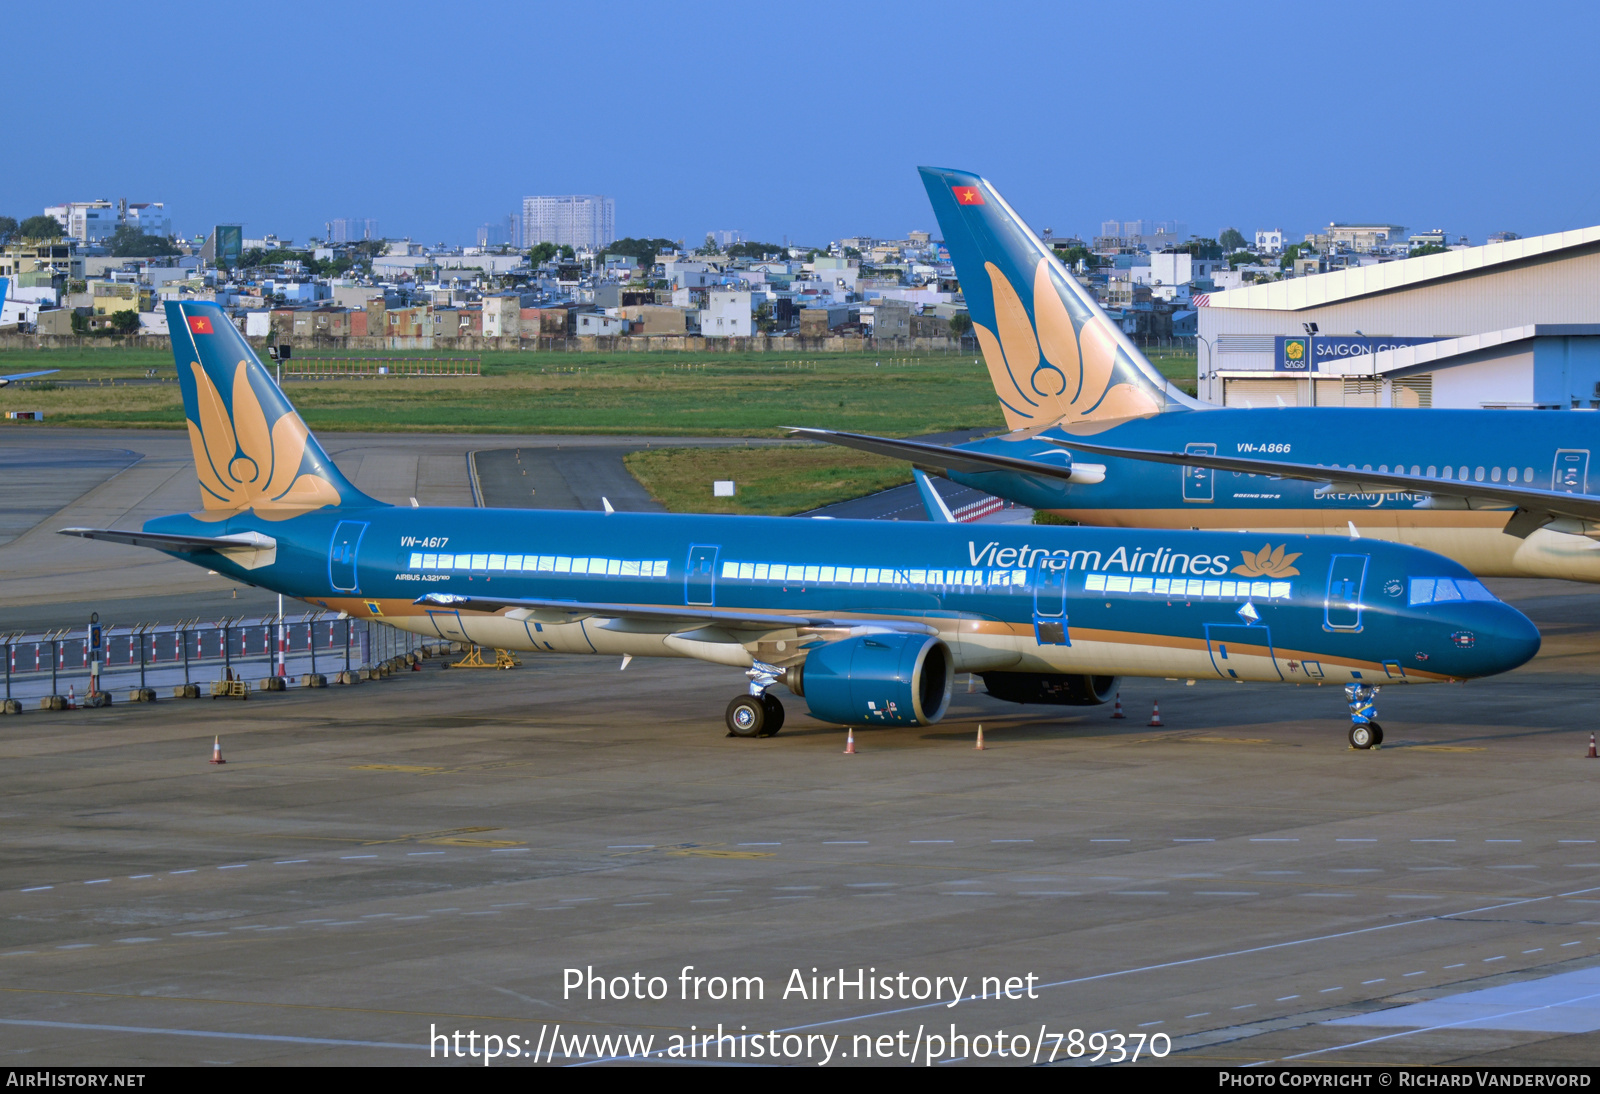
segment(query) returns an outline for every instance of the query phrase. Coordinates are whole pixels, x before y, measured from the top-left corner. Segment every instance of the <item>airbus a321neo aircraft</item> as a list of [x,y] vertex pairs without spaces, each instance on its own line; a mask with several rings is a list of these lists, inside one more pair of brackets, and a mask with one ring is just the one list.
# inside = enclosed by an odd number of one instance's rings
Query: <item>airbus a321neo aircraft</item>
[[[4,387],[17,380],[29,379],[58,372],[57,368],[44,370],[5,375],[0,375],[0,387]],[[0,310],[2,310],[8,293],[9,285],[9,278],[0,278]]]
[[166,305],[199,481],[199,509],[149,520],[142,531],[63,529],[71,534],[155,548],[237,580],[425,635],[533,652],[688,657],[744,670],[749,686],[727,705],[726,726],[736,736],[771,734],[783,724],[783,706],[769,690],[781,681],[822,721],[851,726],[933,724],[946,713],[956,673],[981,673],[992,695],[1020,702],[1089,705],[1107,701],[1119,674],[1350,684],[1355,745],[1366,748],[1382,738],[1370,708],[1378,684],[1458,680],[1504,671],[1526,662],[1540,647],[1536,628],[1452,561],[1403,545],[1325,537],[1054,527],[980,527],[810,519],[389,506],[359,492],[337,469],[228,318],[212,303],[170,302]]
[[1480,575],[1522,575],[1600,582],[1600,499],[1588,491],[1589,456],[1600,444],[1600,414],[1589,412],[1310,407],[1222,408],[1199,402],[1170,386],[985,179],[963,171],[923,168],[921,174],[955,266],[977,337],[1011,433],[951,447],[806,428],[796,433],[913,461],[974,488],[1087,524],[1126,527],[1247,529],[1267,534],[1346,532],[1407,543],[1443,553]]

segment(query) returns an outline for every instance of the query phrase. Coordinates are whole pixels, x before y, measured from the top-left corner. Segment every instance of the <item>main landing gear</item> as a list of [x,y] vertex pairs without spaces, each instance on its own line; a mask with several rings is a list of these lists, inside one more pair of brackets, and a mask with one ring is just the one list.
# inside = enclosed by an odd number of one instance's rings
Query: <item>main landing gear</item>
[[1352,683],[1345,687],[1352,723],[1348,733],[1349,742],[1352,748],[1364,750],[1382,745],[1384,737],[1382,726],[1374,719],[1376,713],[1374,700],[1379,690],[1378,686]]
[[761,662],[756,662],[747,672],[750,681],[748,694],[738,696],[729,703],[725,717],[730,736],[750,738],[776,735],[784,725],[785,711],[781,701],[767,691],[782,675],[782,670]]

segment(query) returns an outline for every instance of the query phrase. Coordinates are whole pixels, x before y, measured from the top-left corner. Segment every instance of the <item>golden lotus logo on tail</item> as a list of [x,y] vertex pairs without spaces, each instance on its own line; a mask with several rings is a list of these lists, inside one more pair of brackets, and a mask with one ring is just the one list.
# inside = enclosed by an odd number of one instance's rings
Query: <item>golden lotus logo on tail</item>
[[985,262],[994,299],[995,331],[974,322],[974,330],[1009,424],[1013,430],[1051,424],[1113,423],[1124,419],[1158,413],[1161,407],[1147,391],[1131,383],[1113,383],[1118,347],[1104,317],[1090,317],[1081,328],[1075,327],[1046,258],[1040,258],[1034,271],[1032,320],[1017,290],[993,262]]
[[1265,545],[1258,551],[1241,550],[1243,562],[1231,570],[1235,574],[1248,577],[1273,577],[1280,578],[1300,575],[1300,571],[1292,565],[1300,556],[1299,552],[1285,555],[1286,545],[1281,545],[1274,549],[1269,545]]
[[241,360],[235,368],[231,416],[215,384],[196,361],[190,365],[196,388],[198,421],[187,421],[206,512],[198,514],[202,519],[221,520],[249,508],[265,519],[282,520],[316,508],[340,505],[340,495],[327,479],[317,473],[300,473],[309,434],[305,423],[290,409],[268,426],[261,403],[249,381],[247,363]]

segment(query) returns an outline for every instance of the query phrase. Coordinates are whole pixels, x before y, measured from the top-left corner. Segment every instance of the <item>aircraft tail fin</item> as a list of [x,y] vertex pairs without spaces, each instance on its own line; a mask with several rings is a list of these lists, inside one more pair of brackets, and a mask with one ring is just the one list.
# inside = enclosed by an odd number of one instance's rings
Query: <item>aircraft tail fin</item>
[[165,305],[200,489],[204,519],[222,520],[249,510],[268,520],[283,520],[323,507],[383,505],[355,489],[327,455],[232,321],[212,302],[176,300]]
[[967,172],[923,167],[920,172],[956,268],[978,340],[1009,426],[1014,430],[1033,430],[1057,424],[1073,432],[1094,433],[1127,419],[1202,406],[1166,381],[1046,246],[985,179]]

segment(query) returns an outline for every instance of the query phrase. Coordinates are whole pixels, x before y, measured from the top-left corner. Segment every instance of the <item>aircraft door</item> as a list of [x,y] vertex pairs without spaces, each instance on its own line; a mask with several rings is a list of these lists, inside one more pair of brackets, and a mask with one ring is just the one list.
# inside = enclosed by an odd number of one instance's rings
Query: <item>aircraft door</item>
[[1047,567],[1037,567],[1034,572],[1034,619],[1036,639],[1039,645],[1071,646],[1070,636],[1067,629],[1069,619],[1065,613],[1065,588],[1067,573],[1065,569],[1058,570]]
[[[1196,467],[1184,467],[1183,472],[1183,501],[1193,503],[1210,502],[1214,501],[1214,470],[1210,468]],[[1216,455],[1217,446],[1213,443],[1191,442],[1185,446],[1185,453],[1195,454]]]
[[689,552],[685,583],[686,605],[714,605],[714,587],[716,572],[717,558],[720,548],[714,545],[692,545]]
[[329,558],[329,577],[331,586],[335,591],[359,593],[357,570],[357,555],[361,539],[368,526],[366,522],[340,521],[336,527],[330,547]]
[[1331,558],[1325,604],[1325,629],[1339,631],[1357,631],[1361,629],[1361,595],[1369,556],[1336,554]]
[[1282,667],[1277,661],[1270,635],[1270,628],[1264,625],[1205,624],[1208,647],[1213,665],[1220,677],[1227,679],[1239,679],[1249,663],[1261,661],[1260,649],[1266,649],[1265,658],[1279,679],[1283,679]]
[[1573,493],[1587,493],[1587,474],[1590,454],[1589,450],[1576,450],[1564,449],[1556,451],[1552,476],[1552,490]]

